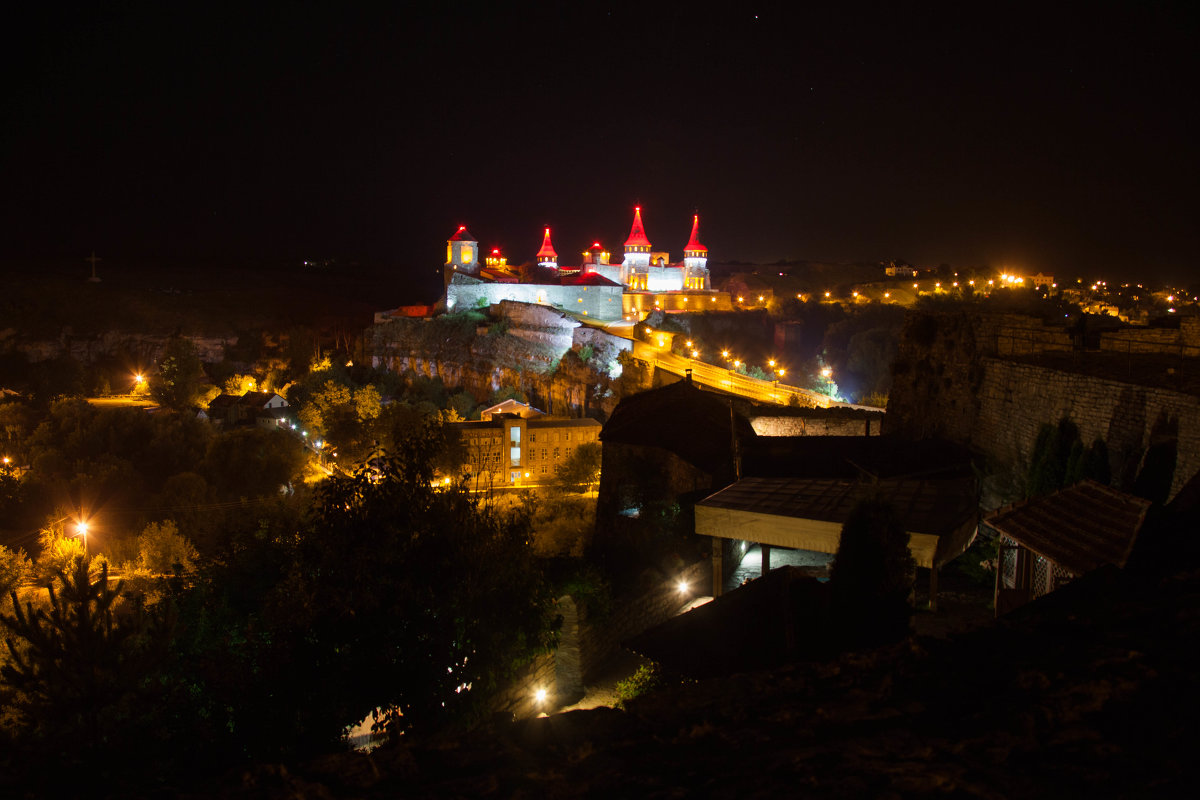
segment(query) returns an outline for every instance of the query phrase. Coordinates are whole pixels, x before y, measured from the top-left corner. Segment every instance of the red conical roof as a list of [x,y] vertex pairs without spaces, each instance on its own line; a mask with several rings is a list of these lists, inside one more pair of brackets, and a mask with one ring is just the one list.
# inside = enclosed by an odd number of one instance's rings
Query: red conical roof
[[551,242],[550,228],[546,226],[544,234],[544,239],[541,247],[536,255],[540,260],[557,259],[557,254],[554,249]]
[[460,225],[454,235],[448,241],[469,241],[473,242],[477,241],[464,226]]
[[696,251],[707,252],[707,248],[700,242],[698,233],[699,227],[699,220],[698,215],[694,215],[693,225],[690,238],[684,249],[685,251]]
[[633,246],[643,246],[648,248],[652,245],[646,236],[640,214],[640,207],[635,207],[635,214],[630,234],[624,245],[627,248]]

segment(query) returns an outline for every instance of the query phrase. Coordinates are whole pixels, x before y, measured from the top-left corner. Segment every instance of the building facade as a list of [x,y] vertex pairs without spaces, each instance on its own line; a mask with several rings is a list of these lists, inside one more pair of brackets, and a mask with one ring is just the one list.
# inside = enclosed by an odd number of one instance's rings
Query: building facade
[[597,442],[602,425],[594,419],[573,419],[544,416],[523,416],[521,411],[488,414],[490,418],[478,421],[450,423],[449,427],[458,434],[465,450],[463,474],[474,488],[533,486],[553,482],[579,446]]

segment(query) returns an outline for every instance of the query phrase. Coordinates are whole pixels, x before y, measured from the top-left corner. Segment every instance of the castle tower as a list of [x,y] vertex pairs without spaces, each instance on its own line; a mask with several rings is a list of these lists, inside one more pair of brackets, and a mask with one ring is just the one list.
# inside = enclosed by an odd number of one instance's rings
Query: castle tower
[[446,268],[474,275],[478,273],[478,242],[465,227],[460,225],[457,230],[447,242],[447,257]]
[[640,207],[635,207],[635,213],[629,237],[624,244],[625,257],[623,266],[627,268],[636,267],[647,268],[650,262],[651,243],[646,236],[640,214]]
[[558,268],[557,259],[557,254],[553,247],[551,240],[550,228],[546,226],[544,234],[544,239],[541,247],[536,255],[538,265],[544,267]]
[[684,266],[685,270],[684,285],[686,289],[710,289],[709,274],[707,268],[707,249],[699,240],[699,221],[698,214],[693,217],[693,224],[690,238],[684,249]]

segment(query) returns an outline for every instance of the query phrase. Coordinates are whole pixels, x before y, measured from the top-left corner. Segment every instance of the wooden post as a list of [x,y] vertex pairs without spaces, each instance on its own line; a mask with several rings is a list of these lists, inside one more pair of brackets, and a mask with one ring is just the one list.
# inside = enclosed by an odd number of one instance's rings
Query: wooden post
[[937,593],[938,571],[936,565],[930,567],[929,588],[929,599],[928,606],[930,611],[937,612]]
[[712,594],[714,598],[722,596],[723,582],[723,539],[715,536],[712,536],[712,553],[711,557],[712,561],[713,579]]
[[761,575],[765,576],[766,572],[770,570],[770,546],[766,544],[760,544],[761,554],[762,552]]

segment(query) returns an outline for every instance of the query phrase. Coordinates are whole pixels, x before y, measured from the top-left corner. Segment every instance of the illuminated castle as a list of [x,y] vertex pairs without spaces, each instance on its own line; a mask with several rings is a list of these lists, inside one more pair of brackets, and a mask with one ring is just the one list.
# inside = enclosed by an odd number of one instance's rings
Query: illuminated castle
[[478,243],[462,225],[447,242],[446,281],[446,306],[448,310],[506,299],[539,303],[606,320],[642,314],[654,307],[672,310],[714,310],[728,308],[728,297],[712,292],[706,247],[699,240],[699,215],[694,216],[689,240],[684,248],[682,261],[671,263],[669,252],[655,251],[645,232],[640,207],[636,207],[622,261],[614,263],[599,241],[582,253],[583,261],[578,267],[560,265],[551,238],[550,227],[544,229],[543,242],[536,254],[537,269],[521,274],[508,266],[506,258],[495,248],[480,266]]
[[635,211],[630,233],[624,244],[624,259],[618,264],[609,263],[609,254],[596,242],[584,255],[583,271],[599,274],[633,291],[666,292],[688,290],[707,290],[711,288],[707,260],[707,249],[699,240],[699,217],[694,215],[690,239],[684,249],[684,260],[678,263],[671,263],[669,253],[654,251],[644,229],[639,206]]

